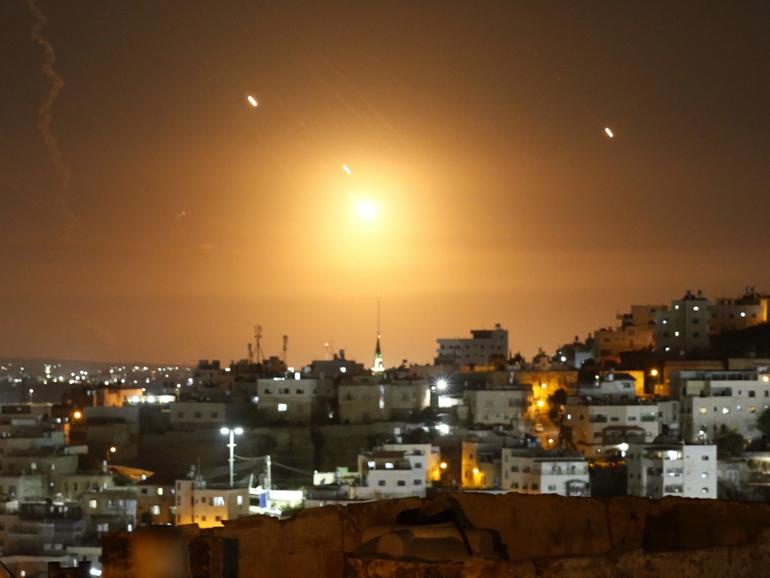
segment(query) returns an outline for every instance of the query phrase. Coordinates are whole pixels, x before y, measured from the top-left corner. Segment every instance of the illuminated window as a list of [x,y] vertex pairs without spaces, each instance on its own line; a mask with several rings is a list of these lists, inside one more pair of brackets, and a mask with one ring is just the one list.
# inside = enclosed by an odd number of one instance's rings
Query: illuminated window
[[239,506],[243,505],[243,497],[242,495],[238,495],[236,499],[237,505]]
[[285,403],[279,403],[277,406],[277,411],[280,412],[287,412],[288,410],[288,405]]
[[95,499],[90,499],[89,502],[89,508],[94,509],[98,508],[97,507],[97,500]]
[[212,500],[212,505],[217,507],[221,507],[225,505],[225,501],[223,497],[221,496],[214,496]]
[[157,516],[160,515],[160,506],[158,505],[153,505],[151,509],[151,512],[153,516]]

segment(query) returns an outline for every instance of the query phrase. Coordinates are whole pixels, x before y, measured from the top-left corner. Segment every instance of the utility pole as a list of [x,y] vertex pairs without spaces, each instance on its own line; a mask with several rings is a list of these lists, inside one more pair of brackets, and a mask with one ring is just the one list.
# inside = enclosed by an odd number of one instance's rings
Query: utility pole
[[236,446],[235,441],[235,436],[243,434],[243,428],[239,427],[232,428],[228,427],[222,427],[219,432],[224,435],[229,435],[229,442],[227,446],[229,449],[229,457],[228,461],[229,467],[229,484],[232,489],[234,486],[234,450]]
[[230,488],[234,488],[234,460],[235,438],[234,440],[235,433],[233,429],[230,429],[229,434],[229,441],[228,445],[229,451],[229,484]]
[[271,456],[267,454],[266,459],[266,474],[265,483],[268,493],[271,489],[272,476],[271,473]]

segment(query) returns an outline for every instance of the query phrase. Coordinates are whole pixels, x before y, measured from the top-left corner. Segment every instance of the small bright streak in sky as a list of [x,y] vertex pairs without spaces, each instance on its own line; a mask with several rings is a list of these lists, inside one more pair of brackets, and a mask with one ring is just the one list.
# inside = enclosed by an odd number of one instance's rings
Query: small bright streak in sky
[[343,164],[342,167],[346,174],[351,175],[352,175],[352,171],[351,170],[348,166],[347,164]]
[[604,128],[604,131],[609,138],[614,138],[614,134],[612,130],[608,127]]
[[257,101],[253,96],[249,95],[247,98],[248,101],[251,106],[255,108],[258,106],[258,102]]

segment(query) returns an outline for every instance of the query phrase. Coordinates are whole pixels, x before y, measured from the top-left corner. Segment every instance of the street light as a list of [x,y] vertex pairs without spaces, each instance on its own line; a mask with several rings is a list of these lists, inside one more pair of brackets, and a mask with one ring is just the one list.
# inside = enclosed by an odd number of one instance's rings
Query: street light
[[234,462],[235,436],[238,435],[242,435],[244,431],[242,427],[229,428],[227,427],[222,427],[219,432],[223,435],[229,435],[229,442],[227,446],[229,449],[229,478],[230,488],[234,487]]
[[436,381],[436,389],[439,391],[445,391],[448,387],[448,382],[445,378],[441,378]]

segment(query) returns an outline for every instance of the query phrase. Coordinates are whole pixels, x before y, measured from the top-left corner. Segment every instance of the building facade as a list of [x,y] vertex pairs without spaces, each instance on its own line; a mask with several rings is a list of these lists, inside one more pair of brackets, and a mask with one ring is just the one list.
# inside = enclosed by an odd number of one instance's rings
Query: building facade
[[672,301],[670,310],[656,312],[656,351],[680,355],[706,349],[709,345],[710,319],[710,301],[699,291],[695,293],[688,291],[682,299]]
[[629,495],[660,499],[667,496],[678,496],[688,498],[698,498],[717,499],[717,449],[715,445],[685,445],[681,444],[665,445],[631,445],[626,456],[627,472],[627,491]]
[[500,324],[496,324],[493,330],[471,330],[472,338],[438,338],[436,364],[468,365],[488,365],[498,360],[506,360],[509,354],[508,345],[508,331],[501,328]]
[[521,493],[536,494],[556,494],[566,496],[590,496],[590,483],[587,459],[579,455],[559,455],[553,452],[549,454],[527,450],[502,448],[502,488]]

